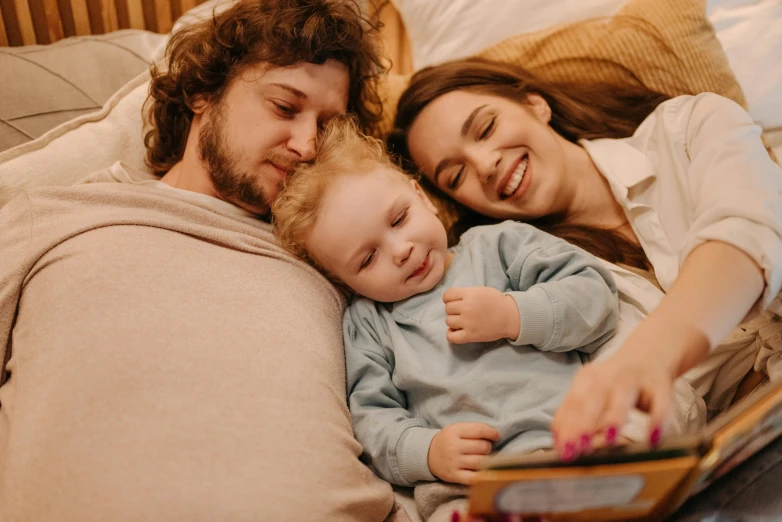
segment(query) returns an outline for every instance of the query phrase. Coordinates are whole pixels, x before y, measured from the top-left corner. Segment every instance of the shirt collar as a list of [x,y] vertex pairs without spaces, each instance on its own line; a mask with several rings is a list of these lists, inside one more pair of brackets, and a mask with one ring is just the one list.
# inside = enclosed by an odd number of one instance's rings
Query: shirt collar
[[629,190],[648,179],[656,179],[656,174],[654,166],[649,158],[643,153],[622,140],[614,139],[598,139],[596,140],[579,140],[579,144],[586,150],[601,173],[607,180],[611,186],[613,192],[618,197],[626,198]]

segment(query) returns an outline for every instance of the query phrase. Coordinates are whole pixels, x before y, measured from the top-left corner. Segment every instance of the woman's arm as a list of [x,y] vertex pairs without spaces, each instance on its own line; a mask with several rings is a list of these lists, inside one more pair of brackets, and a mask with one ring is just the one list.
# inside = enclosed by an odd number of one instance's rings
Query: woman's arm
[[[679,275],[660,305],[636,331],[631,337],[648,338],[657,332],[669,341],[661,344],[654,351],[665,363],[675,377],[680,376],[704,358],[746,315],[761,296],[765,284],[761,267],[744,252],[733,246],[719,241],[708,241],[699,246],[687,257]],[[684,350],[675,349],[678,343]]]
[[653,438],[659,440],[663,424],[670,408],[674,380],[706,357],[711,349],[746,315],[763,291],[763,275],[756,263],[742,251],[730,245],[716,241],[709,241],[696,248],[687,259],[678,278],[658,307],[628,338],[616,354],[605,360],[585,367],[575,377],[569,393],[556,415],[552,426],[564,453],[569,440],[574,444],[582,435],[600,431],[617,433],[625,421],[629,409],[636,406],[649,412]]
[[782,170],[770,160],[759,139],[759,131],[745,111],[732,102],[710,93],[681,101],[681,109],[660,112],[672,141],[682,140],[690,163],[675,185],[683,192],[663,194],[663,198],[682,199],[691,202],[691,223],[680,249],[681,269],[659,307],[637,328],[613,357],[584,368],[576,376],[572,387],[555,417],[553,428],[557,433],[560,451],[583,435],[602,431],[615,434],[632,406],[650,411],[652,423],[651,441],[659,441],[664,418],[670,408],[673,380],[702,360],[746,315],[755,303],[765,308],[779,291],[782,278]]

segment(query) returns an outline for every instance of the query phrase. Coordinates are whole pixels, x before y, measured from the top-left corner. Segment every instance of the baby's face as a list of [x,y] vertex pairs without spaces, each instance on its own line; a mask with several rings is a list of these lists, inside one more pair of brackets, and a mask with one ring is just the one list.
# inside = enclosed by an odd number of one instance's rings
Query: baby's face
[[344,175],[334,182],[324,195],[321,210],[305,244],[309,254],[327,270],[360,295],[382,302],[395,302],[432,289],[442,278],[449,258],[446,231],[437,217],[435,208],[415,181],[406,179],[401,173],[379,167],[377,171],[363,175]]

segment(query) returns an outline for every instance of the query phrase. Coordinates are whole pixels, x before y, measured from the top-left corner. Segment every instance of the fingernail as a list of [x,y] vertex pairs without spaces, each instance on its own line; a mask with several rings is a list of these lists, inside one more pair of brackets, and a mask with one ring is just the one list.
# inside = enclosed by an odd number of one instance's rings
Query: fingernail
[[617,429],[616,426],[611,425],[608,429],[606,435],[606,444],[609,446],[613,446],[616,442],[617,433]]
[[580,439],[580,445],[581,451],[582,453],[587,452],[590,450],[591,446],[591,436],[588,434],[582,434],[582,435]]
[[458,511],[453,511],[451,518],[451,522],[460,522],[461,518],[460,512]]
[[656,446],[660,444],[661,438],[661,434],[662,434],[660,426],[658,424],[653,430],[650,437],[650,443],[652,446]]
[[565,462],[569,462],[573,460],[575,456],[575,447],[572,442],[568,442],[565,446],[561,459]]

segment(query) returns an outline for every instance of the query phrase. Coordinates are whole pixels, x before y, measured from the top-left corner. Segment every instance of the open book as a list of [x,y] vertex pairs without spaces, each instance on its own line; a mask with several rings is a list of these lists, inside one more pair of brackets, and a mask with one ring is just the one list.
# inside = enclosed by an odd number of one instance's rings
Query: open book
[[782,384],[766,383],[710,422],[700,434],[671,438],[659,447],[637,444],[602,449],[569,463],[562,463],[552,454],[498,455],[489,459],[469,493],[470,513],[488,518],[505,513],[532,515],[545,515],[556,521],[580,521],[659,520],[671,513],[686,499],[704,488],[782,434]]

